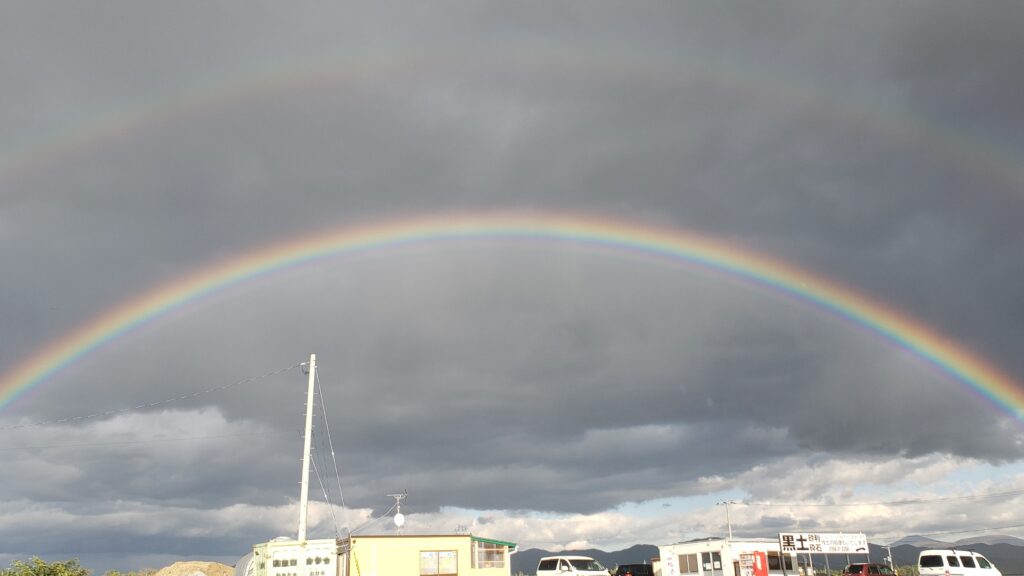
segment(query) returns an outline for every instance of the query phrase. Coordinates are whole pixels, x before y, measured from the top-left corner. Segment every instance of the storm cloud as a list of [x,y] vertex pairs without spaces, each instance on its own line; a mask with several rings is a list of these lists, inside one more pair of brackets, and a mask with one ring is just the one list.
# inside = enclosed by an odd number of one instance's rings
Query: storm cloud
[[[460,3],[344,5],[241,3],[216,5],[112,3],[59,6],[9,2],[0,9],[0,151],[0,375],[122,304],[212,266],[312,233],[378,226],[409,216],[515,212],[597,217],[695,234],[811,272],[909,317],[1018,382],[1024,378],[1020,344],[1024,322],[1022,126],[1020,5],[1013,3],[692,2],[669,4]],[[980,531],[1021,524],[1024,445],[1020,416],[894,340],[792,294],[692,263],[590,244],[478,238],[422,242],[319,259],[215,290],[103,344],[1,408],[0,559],[78,556],[95,569],[131,569],[198,555],[233,562],[255,543],[293,530],[305,377],[298,365],[314,352],[346,503],[337,521],[319,504],[312,523],[319,532],[362,524],[391,505],[386,495],[408,489],[409,529],[451,533],[459,525],[527,547],[581,544],[609,549],[723,532],[724,515],[716,500],[738,500],[732,519],[739,534],[768,537],[785,527],[866,531],[873,542],[951,530]],[[948,515],[950,496],[979,500],[969,514]],[[886,519],[874,518],[856,503],[890,503]]]

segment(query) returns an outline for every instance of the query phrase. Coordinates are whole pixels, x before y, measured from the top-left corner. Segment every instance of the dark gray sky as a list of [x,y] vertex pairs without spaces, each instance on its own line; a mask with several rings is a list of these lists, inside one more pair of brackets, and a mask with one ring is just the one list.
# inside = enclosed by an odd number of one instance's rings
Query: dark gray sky
[[[201,269],[299,236],[420,216],[517,211],[598,217],[698,234],[810,271],[911,317],[1021,382],[1024,275],[1024,90],[1020,2],[928,2],[436,3],[66,3],[6,2],[0,8],[0,379],[61,338],[119,306]],[[233,562],[257,542],[294,531],[305,375],[295,366],[315,351],[346,503],[337,524],[352,527],[391,504],[385,494],[408,490],[409,530],[451,532],[458,526],[530,547],[619,547],[725,533],[724,500],[733,500],[732,529],[743,536],[773,536],[781,530],[862,531],[878,543],[914,533],[1023,533],[1024,515],[1024,433],[1020,419],[905,349],[803,301],[697,267],[565,243],[468,240],[322,259],[220,290],[105,344],[0,409],[0,563],[23,557],[77,558],[95,570],[151,568],[194,557]],[[333,536],[336,521],[318,504],[310,535]]]

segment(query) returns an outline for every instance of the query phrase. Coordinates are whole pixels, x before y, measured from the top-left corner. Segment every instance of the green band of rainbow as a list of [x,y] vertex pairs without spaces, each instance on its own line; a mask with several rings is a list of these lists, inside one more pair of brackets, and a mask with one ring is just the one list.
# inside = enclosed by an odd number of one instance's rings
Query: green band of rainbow
[[500,213],[451,214],[398,220],[327,232],[269,246],[235,259],[200,270],[118,306],[42,348],[0,378],[0,411],[13,402],[20,394],[46,381],[79,359],[141,325],[212,292],[277,270],[323,258],[404,245],[453,240],[492,239],[525,239],[564,242],[673,259],[724,272],[786,293],[863,327],[907,349],[1008,412],[1017,420],[1024,420],[1024,391],[1015,381],[973,353],[921,323],[839,285],[791,265],[706,237],[674,229],[660,228],[618,220],[544,213]]

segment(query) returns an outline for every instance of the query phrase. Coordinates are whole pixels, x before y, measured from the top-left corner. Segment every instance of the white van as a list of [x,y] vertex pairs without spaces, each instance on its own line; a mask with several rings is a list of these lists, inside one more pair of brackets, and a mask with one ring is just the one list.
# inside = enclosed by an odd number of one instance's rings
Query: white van
[[598,562],[592,558],[584,556],[548,556],[540,559],[535,576],[609,576],[609,571]]
[[971,551],[948,549],[950,550],[925,550],[920,552],[918,565],[920,576],[1001,576],[999,570],[981,554]]

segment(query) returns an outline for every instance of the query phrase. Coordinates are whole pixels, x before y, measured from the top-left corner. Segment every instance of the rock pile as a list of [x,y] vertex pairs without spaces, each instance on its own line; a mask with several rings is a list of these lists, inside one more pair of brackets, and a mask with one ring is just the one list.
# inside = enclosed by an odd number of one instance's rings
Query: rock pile
[[185,562],[177,562],[156,572],[153,576],[234,576],[234,569],[230,566],[215,562],[191,561]]

